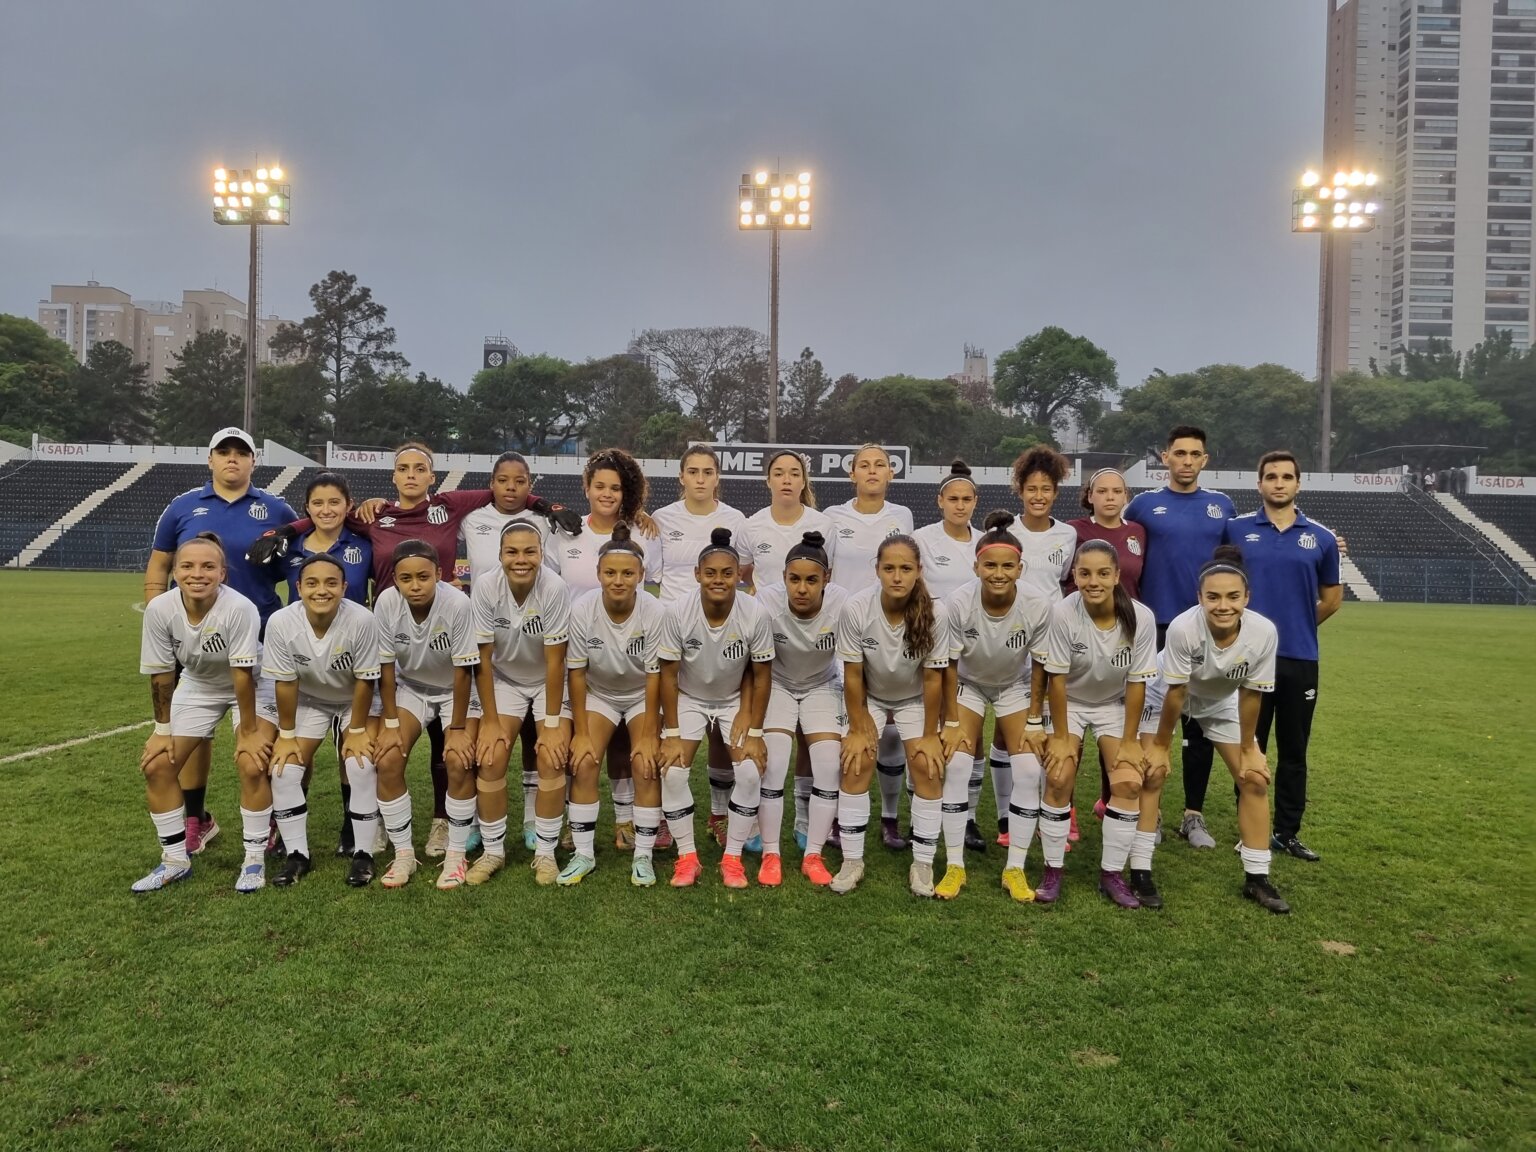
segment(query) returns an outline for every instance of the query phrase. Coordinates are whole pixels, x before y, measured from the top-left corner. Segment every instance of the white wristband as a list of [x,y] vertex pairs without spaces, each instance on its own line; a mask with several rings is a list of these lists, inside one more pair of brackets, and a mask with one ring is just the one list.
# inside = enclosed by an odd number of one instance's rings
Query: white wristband
[[761,739],[763,736],[763,729],[759,728],[748,728],[747,737],[750,738]]
[[958,728],[960,724],[959,720],[944,721],[944,728],[949,729],[954,728]]
[[561,722],[561,717],[557,715],[547,715],[543,722],[543,726],[547,729],[559,729]]
[[680,738],[680,728],[663,728],[661,731],[661,737],[664,739],[675,739]]
[[355,736],[367,734],[367,730],[365,727],[361,728],[357,728],[349,727],[346,734]]
[[296,740],[296,729],[279,729],[278,734],[278,738],[288,740]]
[[1038,717],[1027,718],[1026,723],[1026,728],[1044,728],[1044,723],[1043,718]]
[[398,729],[400,726],[400,722],[398,718],[392,719],[386,717],[383,721],[384,728],[389,729]]
[[171,723],[154,721],[154,734],[157,736],[171,736]]

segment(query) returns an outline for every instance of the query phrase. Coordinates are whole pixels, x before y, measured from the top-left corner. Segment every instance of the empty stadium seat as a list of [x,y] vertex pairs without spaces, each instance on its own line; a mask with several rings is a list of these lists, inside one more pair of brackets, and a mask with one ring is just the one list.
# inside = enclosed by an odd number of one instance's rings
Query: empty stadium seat
[[24,547],[84,499],[122,477],[133,465],[126,463],[101,463],[48,460],[30,460],[10,468],[0,478],[0,564],[9,564]]
[[1458,497],[1475,515],[1494,524],[1528,552],[1536,556],[1536,497],[1499,494],[1476,494]]

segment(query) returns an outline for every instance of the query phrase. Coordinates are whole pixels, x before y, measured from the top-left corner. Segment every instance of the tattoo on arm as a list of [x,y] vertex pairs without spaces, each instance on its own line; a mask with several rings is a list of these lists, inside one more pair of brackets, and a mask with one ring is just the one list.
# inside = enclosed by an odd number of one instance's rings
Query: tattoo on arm
[[171,702],[175,687],[173,677],[152,677],[151,684],[152,702],[155,720],[163,723],[169,721]]

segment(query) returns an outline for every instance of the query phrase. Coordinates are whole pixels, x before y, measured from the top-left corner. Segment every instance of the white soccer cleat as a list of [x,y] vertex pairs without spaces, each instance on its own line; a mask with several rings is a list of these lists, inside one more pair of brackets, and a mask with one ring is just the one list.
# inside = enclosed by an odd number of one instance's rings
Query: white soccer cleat
[[247,894],[262,890],[266,885],[264,861],[258,860],[244,864],[237,878],[234,889],[239,893]]
[[156,891],[190,876],[192,870],[190,862],[169,862],[162,860],[146,875],[132,884],[131,888],[134,893],[144,893]]

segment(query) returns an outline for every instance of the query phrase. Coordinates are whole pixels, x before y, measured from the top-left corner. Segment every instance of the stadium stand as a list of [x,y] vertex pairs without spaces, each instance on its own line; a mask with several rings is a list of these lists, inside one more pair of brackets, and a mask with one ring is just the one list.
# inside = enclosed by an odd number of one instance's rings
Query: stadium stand
[[125,463],[95,463],[32,459],[10,470],[0,480],[0,565],[13,563],[22,548],[36,538],[58,519],[93,493],[109,485],[127,473],[132,465]]
[[1460,495],[1460,500],[1476,515],[1495,524],[1527,551],[1536,554],[1536,497],[1495,494]]

